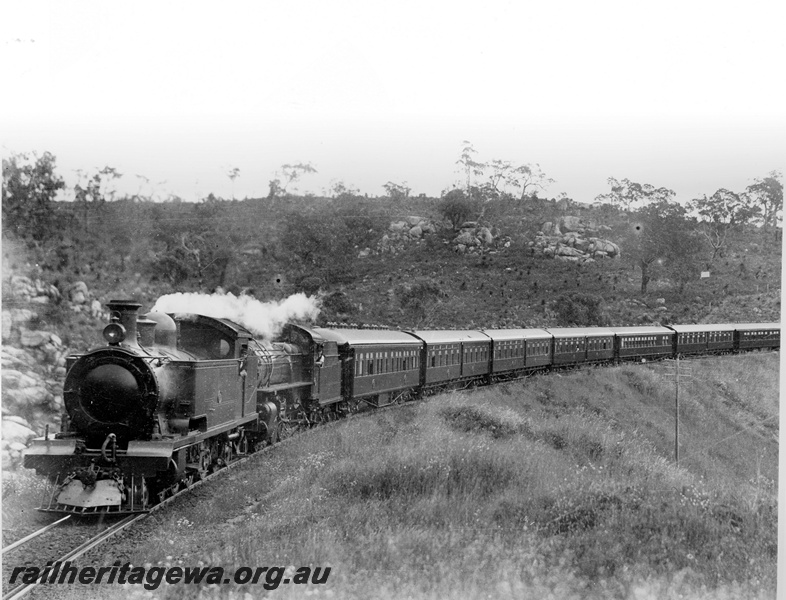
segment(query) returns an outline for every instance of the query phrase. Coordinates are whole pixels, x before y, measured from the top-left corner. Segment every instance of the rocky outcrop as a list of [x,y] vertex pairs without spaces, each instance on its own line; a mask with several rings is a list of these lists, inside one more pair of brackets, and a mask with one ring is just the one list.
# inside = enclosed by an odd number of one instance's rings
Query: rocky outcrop
[[2,456],[2,466],[3,470],[9,470],[17,468],[21,464],[23,452],[30,440],[37,436],[37,434],[26,420],[20,417],[12,416],[2,418],[2,440],[0,443],[0,453]]
[[104,317],[104,310],[99,301],[91,297],[85,282],[78,282],[60,291],[57,287],[40,281],[16,275],[3,282],[6,301],[2,314],[2,349],[0,353],[0,375],[2,379],[2,446],[0,452],[3,468],[12,469],[19,465],[22,450],[31,437],[43,435],[48,424],[51,433],[59,432],[60,416],[63,409],[63,383],[66,372],[66,357],[71,352],[57,334],[42,328],[39,312],[44,311],[49,303],[60,303],[70,310],[95,317]]
[[[398,254],[405,250],[409,245],[422,243],[428,235],[443,231],[452,230],[450,225],[415,216],[410,216],[405,219],[392,222],[379,244],[376,253],[385,254]],[[496,229],[485,226],[473,221],[468,221],[463,224],[458,232],[450,242],[446,241],[455,251],[461,254],[481,253],[493,249],[505,247],[510,247],[511,241],[509,237],[501,237]],[[359,251],[359,259],[371,255],[371,249],[367,248]]]
[[[39,279],[33,279],[23,276],[15,275],[3,284],[8,287],[8,293],[14,300],[14,305],[30,307],[25,309],[16,309],[29,311],[34,310],[36,306],[66,302],[71,310],[75,312],[87,314],[95,318],[101,317],[105,312],[99,300],[92,299],[87,284],[79,280],[68,286],[63,293],[54,285],[48,284]],[[3,339],[6,340],[6,311],[3,311]]]
[[[378,245],[377,252],[385,254],[398,254],[403,251],[408,245],[420,243],[428,234],[435,233],[439,228],[438,224],[425,218],[417,216],[409,216],[404,219],[397,221],[391,223],[386,233]],[[358,253],[360,258],[370,255],[371,250],[367,248]]]
[[22,303],[30,303],[42,305],[60,301],[61,297],[61,293],[55,285],[48,284],[39,279],[33,280],[27,277],[18,275],[14,275],[9,279],[7,283],[10,293],[14,299]]
[[580,217],[570,216],[564,216],[555,222],[545,222],[533,241],[528,242],[528,247],[532,255],[561,260],[566,262],[585,263],[608,258],[620,258],[620,247],[610,240],[599,237],[599,233],[611,230],[606,226],[598,225],[593,222],[585,222]]
[[509,237],[502,237],[495,227],[490,228],[479,224],[475,222],[467,222],[462,225],[459,233],[452,241],[453,249],[460,254],[470,254],[483,252],[495,248],[506,248],[510,247],[511,241]]

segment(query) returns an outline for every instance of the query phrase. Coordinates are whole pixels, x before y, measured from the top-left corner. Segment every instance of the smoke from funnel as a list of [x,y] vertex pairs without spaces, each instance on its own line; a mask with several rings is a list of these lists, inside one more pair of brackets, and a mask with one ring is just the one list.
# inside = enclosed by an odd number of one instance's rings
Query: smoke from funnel
[[215,318],[229,319],[243,326],[255,335],[269,340],[275,339],[284,324],[291,321],[314,321],[320,312],[317,300],[302,293],[295,294],[279,302],[262,302],[250,296],[244,295],[236,296],[231,293],[202,294],[198,293],[176,293],[159,297],[152,312],[199,314]]

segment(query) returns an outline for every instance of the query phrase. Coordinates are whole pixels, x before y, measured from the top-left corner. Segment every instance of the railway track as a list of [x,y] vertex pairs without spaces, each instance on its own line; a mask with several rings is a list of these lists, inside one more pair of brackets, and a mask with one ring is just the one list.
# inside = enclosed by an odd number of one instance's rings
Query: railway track
[[[220,477],[224,474],[256,457],[263,455],[274,447],[268,446],[250,455],[240,457],[211,473],[203,479],[199,480],[171,495],[152,507],[147,512],[130,515],[112,524],[86,540],[74,548],[56,558],[39,559],[44,555],[40,550],[33,553],[38,557],[36,566],[40,567],[49,562],[53,565],[58,562],[62,563],[75,560],[123,530],[137,523],[150,515],[168,506],[187,493]],[[1,552],[5,561],[13,557],[14,551],[19,550],[30,544],[40,543],[46,534],[50,534],[62,525],[69,521],[74,522],[72,515],[67,515],[2,548]],[[37,582],[19,585],[2,595],[2,600],[15,600],[23,597],[41,584],[38,580]],[[292,438],[288,437],[279,442],[276,446],[285,445],[290,442]],[[297,432],[304,431],[298,428]],[[325,423],[329,425],[334,423]]]
[[[100,532],[59,558],[51,562],[53,564],[76,560],[90,550],[147,515],[144,512],[136,515],[131,515],[112,525]],[[14,600],[23,597],[42,583],[37,581],[32,583],[24,583],[12,589],[2,596],[2,600]],[[51,528],[53,524],[33,534],[33,537],[38,537]],[[16,544],[21,545],[22,540]]]
[[64,517],[54,522],[49,524],[42,528],[7,546],[3,547],[1,553],[3,554],[23,545],[40,536],[71,518],[71,514]]

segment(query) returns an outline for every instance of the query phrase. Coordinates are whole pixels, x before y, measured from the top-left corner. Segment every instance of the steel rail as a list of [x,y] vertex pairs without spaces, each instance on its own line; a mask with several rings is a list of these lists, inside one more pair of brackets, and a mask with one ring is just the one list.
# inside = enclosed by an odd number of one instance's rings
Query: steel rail
[[[78,558],[93,548],[122,530],[128,527],[135,522],[146,516],[145,512],[140,514],[130,515],[119,522],[111,526],[64,555],[52,563],[58,562],[63,563]],[[15,600],[22,597],[43,582],[37,580],[36,582],[20,585],[3,595],[2,600]]]
[[52,529],[58,525],[69,519],[72,515],[68,515],[52,523],[9,545],[2,548],[0,552],[3,554],[16,548]]

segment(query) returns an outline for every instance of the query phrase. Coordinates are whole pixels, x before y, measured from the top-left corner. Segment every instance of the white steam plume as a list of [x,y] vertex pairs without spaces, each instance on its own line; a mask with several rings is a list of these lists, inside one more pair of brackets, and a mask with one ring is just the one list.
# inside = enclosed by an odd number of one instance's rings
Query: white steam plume
[[314,321],[320,312],[317,300],[302,293],[297,293],[279,302],[262,302],[250,296],[244,295],[236,296],[230,293],[201,294],[197,293],[175,293],[160,297],[153,308],[154,312],[198,314],[216,318],[225,318],[240,324],[254,334],[268,340],[275,339],[284,324],[292,320]]

